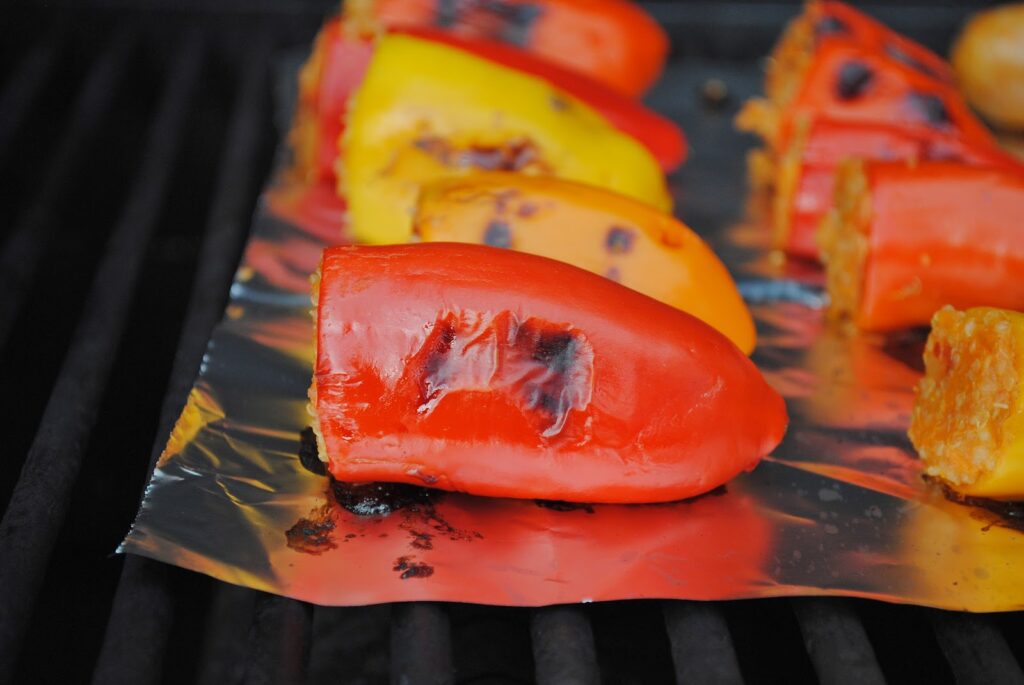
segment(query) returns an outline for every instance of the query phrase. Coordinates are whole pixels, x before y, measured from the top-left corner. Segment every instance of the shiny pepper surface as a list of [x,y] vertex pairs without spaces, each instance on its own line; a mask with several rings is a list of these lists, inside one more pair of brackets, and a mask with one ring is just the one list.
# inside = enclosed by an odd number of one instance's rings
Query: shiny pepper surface
[[834,206],[822,225],[820,236],[832,310],[864,330],[884,331],[928,324],[933,314],[946,304],[959,308],[985,306],[1024,310],[1024,236],[1019,221],[1024,215],[1024,175],[997,168],[975,167],[953,162],[888,163],[853,160],[842,164],[837,173]]
[[421,183],[481,169],[557,176],[613,189],[667,211],[672,206],[658,163],[640,143],[613,128],[608,121],[587,106],[541,80],[444,45],[407,36],[389,35],[379,40],[371,65],[350,109],[350,115],[342,143],[341,193],[348,202],[352,231],[357,240],[372,243],[400,242],[410,237],[412,213]]
[[489,172],[440,181],[423,187],[414,221],[416,234],[423,240],[469,242],[519,250],[566,262],[606,277],[695,316],[721,331],[749,355],[757,339],[752,318],[725,266],[699,236],[671,216],[611,191],[558,179],[497,172]]
[[537,498],[587,502],[652,502],[678,500],[705,492],[752,468],[780,442],[788,422],[784,402],[736,345],[698,319],[585,270],[534,255],[477,245],[437,243],[378,247],[338,247],[325,250],[319,279],[316,367],[311,399],[320,435],[321,453],[335,479],[354,482],[395,481],[495,497]]
[[[349,100],[361,83],[373,54],[374,34],[361,33],[338,18],[327,22],[318,35],[311,55],[301,71],[299,101],[295,126],[290,137],[296,154],[295,167],[304,180],[335,183],[339,144]],[[598,81],[511,46],[484,39],[475,39],[436,29],[406,28],[401,33],[448,45],[503,66],[541,78],[554,87],[594,108],[617,129],[633,137],[647,148],[666,172],[676,169],[686,159],[687,149],[685,137],[676,124]]]
[[346,6],[348,16],[370,17],[390,28],[435,27],[460,35],[503,42],[530,52],[565,67],[587,75],[630,97],[639,97],[650,87],[661,73],[669,48],[668,37],[658,24],[636,4],[628,0],[454,0],[450,3],[431,0],[349,0]]
[[774,51],[772,65],[766,78],[766,99],[754,99],[747,104],[736,121],[741,128],[759,133],[774,150],[783,150],[800,129],[822,116],[836,121],[884,124],[955,135],[992,145],[992,137],[967,106],[956,89],[948,65],[931,52],[846,5],[836,2],[811,2],[805,12],[789,28]]
[[773,203],[774,246],[794,255],[813,258],[819,254],[815,236],[822,219],[832,203],[836,167],[844,160],[850,158],[885,161],[954,161],[975,166],[989,166],[1019,173],[1024,172],[1024,166],[995,146],[980,142],[971,142],[959,136],[938,133],[925,129],[915,129],[878,124],[842,122],[822,118],[815,121],[806,133],[793,139],[789,148],[779,159]]

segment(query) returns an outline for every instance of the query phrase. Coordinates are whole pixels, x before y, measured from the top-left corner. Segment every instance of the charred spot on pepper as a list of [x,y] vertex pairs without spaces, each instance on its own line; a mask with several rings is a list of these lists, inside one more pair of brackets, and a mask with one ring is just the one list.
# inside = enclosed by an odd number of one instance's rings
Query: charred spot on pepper
[[985,530],[994,525],[1000,527],[1024,532],[1024,501],[1006,501],[970,496],[959,493],[941,480],[928,475],[922,475],[922,479],[928,482],[939,485],[942,489],[945,497],[952,502],[982,510],[990,517]]
[[837,76],[836,91],[839,98],[845,100],[851,100],[860,97],[869,88],[874,77],[873,69],[861,62],[855,60],[844,63],[840,68]]
[[907,95],[910,110],[918,117],[930,125],[936,127],[945,127],[951,124],[951,118],[945,105],[940,96],[932,93],[912,92]]
[[539,507],[561,512],[575,511],[580,510],[584,511],[588,514],[594,514],[595,511],[592,505],[584,503],[569,502],[558,500],[549,500],[537,499],[533,501]]
[[326,551],[338,547],[333,538],[335,526],[330,505],[326,504],[313,510],[305,517],[301,518],[290,528],[285,533],[287,546],[298,552],[314,555],[319,555]]
[[512,245],[512,234],[510,226],[507,223],[497,220],[489,222],[484,232],[483,240],[484,244],[494,247],[503,248],[510,248]]
[[931,68],[916,59],[904,51],[901,47],[894,43],[887,42],[884,47],[886,54],[895,61],[910,67],[922,74],[938,80],[945,80]]
[[528,140],[522,139],[511,140],[501,145],[471,145],[466,148],[458,148],[442,138],[435,136],[424,136],[415,140],[413,145],[445,166],[460,169],[474,168],[492,171],[520,171],[528,167],[541,171],[550,172],[549,166],[542,161],[535,144]]
[[636,237],[635,231],[629,228],[617,226],[612,226],[608,231],[605,238],[605,248],[608,253],[621,255],[629,253],[633,248]]
[[442,497],[439,491],[408,484],[392,483],[347,483],[331,479],[331,492],[338,505],[353,514],[364,517],[384,517],[396,511],[415,507],[436,501]]
[[821,37],[849,32],[846,24],[836,17],[830,15],[826,15],[820,19],[815,23],[814,30],[816,37]]
[[323,476],[327,474],[326,465],[319,457],[318,447],[316,439],[315,433],[312,427],[305,427],[300,434],[300,442],[298,454],[301,465],[308,471],[317,475]]
[[561,374],[567,372],[574,362],[576,355],[576,338],[570,331],[539,331],[534,336],[531,356],[533,360],[540,362],[553,372]]
[[411,547],[422,550],[429,550],[433,549],[432,538],[433,536],[429,533],[418,531],[410,531],[411,540],[409,544]]
[[524,219],[533,216],[539,209],[535,203],[531,202],[524,202],[517,208],[516,212],[517,216]]
[[564,111],[568,109],[570,105],[569,101],[560,93],[553,91],[549,97],[549,102],[552,108],[556,111]]
[[393,571],[400,573],[400,579],[419,578],[424,578],[433,575],[434,570],[433,567],[423,562],[419,562],[413,561],[413,557],[409,556],[402,556],[395,560],[393,567]]
[[441,28],[450,28],[455,26],[458,20],[459,16],[458,4],[459,0],[437,0],[435,16],[435,25]]
[[428,401],[437,390],[439,385],[443,385],[445,379],[438,379],[437,374],[444,364],[456,339],[456,324],[451,315],[435,322],[431,333],[424,348],[425,354],[423,361],[423,372],[420,378],[419,390],[421,403]]

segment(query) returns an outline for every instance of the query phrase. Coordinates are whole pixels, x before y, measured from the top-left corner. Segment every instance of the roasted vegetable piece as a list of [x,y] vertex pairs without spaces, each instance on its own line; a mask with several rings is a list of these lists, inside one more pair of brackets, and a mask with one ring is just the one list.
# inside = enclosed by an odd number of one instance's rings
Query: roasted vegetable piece
[[747,103],[736,120],[740,128],[758,133],[773,151],[784,149],[799,129],[821,116],[838,121],[882,123],[945,133],[953,133],[992,144],[990,133],[972,114],[952,84],[948,69],[938,57],[841,3],[809,3],[806,13],[796,20],[775,50],[766,82],[767,99],[756,98]]
[[817,258],[818,249],[815,237],[822,218],[832,203],[835,169],[842,160],[853,157],[864,159],[888,161],[905,160],[946,160],[981,166],[990,166],[1024,172],[1024,166],[998,148],[983,143],[971,144],[959,136],[878,124],[838,122],[820,118],[791,138],[788,149],[779,156],[777,166],[771,174],[775,181],[772,196],[773,246],[796,256]]
[[968,100],[987,118],[999,126],[1020,130],[1024,129],[1024,3],[1018,3],[993,8],[980,12],[969,21],[953,48],[951,59],[958,81]]
[[669,48],[668,38],[658,24],[635,3],[623,0],[454,0],[445,4],[432,0],[349,0],[345,8],[346,15],[364,20],[368,16],[390,28],[435,27],[466,36],[485,38],[511,44],[568,68],[581,72],[631,97],[639,97],[649,88],[661,73]]
[[467,242],[510,248],[563,261],[604,276],[693,315],[718,329],[749,355],[756,341],[753,320],[725,266],[699,236],[673,217],[622,195],[590,186],[548,177],[530,177],[520,174],[489,172],[435,182],[422,188],[413,228],[422,240]]
[[1004,500],[1024,500],[1024,314],[992,308],[976,308],[961,312],[945,306],[934,315],[924,357],[926,372],[918,387],[909,435],[925,466],[926,473],[937,478],[964,495]]
[[491,247],[450,242],[376,247],[338,247],[325,250],[318,284],[316,369],[310,395],[322,449],[334,478],[348,482],[396,481],[488,496],[595,502],[651,502],[675,500],[703,493],[752,468],[780,442],[787,423],[785,404],[741,351],[720,333],[694,317],[587,271],[543,257]]
[[339,141],[350,97],[360,85],[373,53],[372,35],[359,33],[339,20],[333,20],[326,23],[317,36],[309,58],[300,71],[298,100],[294,123],[290,136],[291,146],[294,152],[294,168],[300,177],[305,181],[335,183]]
[[[318,35],[312,54],[301,71],[299,103],[295,126],[291,135],[293,147],[296,151],[296,168],[303,179],[335,183],[339,144],[349,99],[361,83],[372,54],[373,34],[361,33],[336,18],[328,22]],[[584,75],[564,68],[523,51],[497,42],[463,37],[440,29],[403,29],[406,34],[448,45],[496,63],[537,77],[594,108],[616,128],[633,137],[648,149],[665,171],[673,171],[686,159],[687,147],[682,131],[676,124],[631,99]]]
[[404,241],[410,236],[412,215],[419,187],[423,182],[482,169],[557,176],[613,189],[665,210],[672,206],[659,166],[649,152],[635,140],[614,129],[609,122],[585,104],[536,78],[438,43],[401,35],[388,35],[379,40],[372,62],[353,104],[342,143],[340,193],[347,198],[353,233],[358,240],[375,243]]
[[916,164],[851,161],[842,164],[837,175],[834,207],[823,222],[820,238],[833,314],[850,319],[863,330],[887,330],[927,324],[938,309],[947,304],[957,307],[992,306],[1024,310],[1024,240],[1019,220],[1024,214],[1024,174],[947,162],[923,162]]

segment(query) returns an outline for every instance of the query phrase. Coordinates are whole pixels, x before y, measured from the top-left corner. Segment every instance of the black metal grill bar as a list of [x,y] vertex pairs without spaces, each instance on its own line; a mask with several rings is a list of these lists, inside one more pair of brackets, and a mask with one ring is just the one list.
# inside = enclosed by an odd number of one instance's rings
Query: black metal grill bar
[[193,45],[176,65],[149,134],[144,163],[97,272],[80,321],[0,526],[0,544],[6,551],[0,558],[0,612],[5,618],[0,639],[0,663],[11,664],[17,655],[25,628],[70,497],[123,330],[146,248],[155,229],[174,166],[174,157],[180,135],[184,128],[190,97],[198,78],[200,59]]
[[38,43],[21,62],[14,76],[0,95],[0,165],[5,161],[12,141],[40,91],[47,80],[47,76],[55,63],[58,51],[56,46],[63,42],[58,36],[53,39]]
[[450,619],[447,612],[443,606],[437,603],[415,602],[393,604],[390,625],[391,684],[396,685],[449,685],[454,683]]
[[222,685],[239,682],[244,671],[244,657],[247,646],[246,631],[252,627],[258,593],[248,588],[219,582],[215,589],[205,627],[202,652],[199,662],[197,685]]
[[591,623],[582,607],[565,605],[541,608],[534,611],[531,618],[531,634],[536,682],[540,685],[595,685],[601,681]]
[[[248,201],[256,170],[262,123],[266,120],[266,73],[270,37],[262,33],[254,37],[244,58],[245,67],[240,80],[209,217],[187,315],[164,401],[146,481],[183,404],[200,363],[211,331],[222,313],[224,301],[250,217]],[[161,665],[173,613],[173,598],[169,580],[164,565],[130,554],[126,559],[114,599],[103,646],[94,674],[94,683],[132,683],[140,685],[159,682]]]
[[57,209],[66,190],[72,183],[81,158],[113,103],[111,96],[123,72],[131,44],[127,33],[119,32],[94,65],[80,92],[57,148],[36,196],[26,212],[20,216],[17,224],[0,250],[0,313],[0,349],[5,344],[27,293],[32,275],[55,227]]
[[1024,685],[1024,674],[1002,634],[987,616],[963,614],[934,610],[929,615],[938,642],[944,653],[958,685],[988,685],[994,683],[1013,685]]
[[864,685],[883,684],[885,680],[863,626],[850,601],[830,598],[801,598],[792,600],[792,606],[802,633],[806,649],[820,681],[824,685]]
[[248,647],[245,658],[244,685],[301,685],[305,678],[311,641],[312,605],[273,595],[262,594],[257,601],[255,616],[250,630]]
[[665,602],[663,613],[670,642],[677,683],[701,685],[723,685],[742,682],[742,677],[732,637],[721,609],[713,603],[685,601]]

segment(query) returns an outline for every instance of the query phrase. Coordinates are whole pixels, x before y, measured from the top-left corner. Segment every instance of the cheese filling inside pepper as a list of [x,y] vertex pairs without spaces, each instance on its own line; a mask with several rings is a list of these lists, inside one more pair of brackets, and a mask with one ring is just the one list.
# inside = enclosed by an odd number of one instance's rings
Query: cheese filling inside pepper
[[556,176],[612,189],[666,211],[672,207],[657,160],[639,142],[613,128],[607,120],[579,101],[555,89],[541,79],[509,69],[451,47],[406,36],[392,35],[380,39],[363,84],[354,98],[343,137],[339,189],[348,201],[353,233],[358,240],[375,243],[401,242],[411,235],[412,215],[421,183],[482,169]]
[[992,308],[976,308],[961,312],[946,306],[934,316],[924,355],[926,374],[919,384],[909,435],[925,466],[926,473],[941,480],[963,495],[996,499],[1024,499],[1024,328],[1024,314]]

